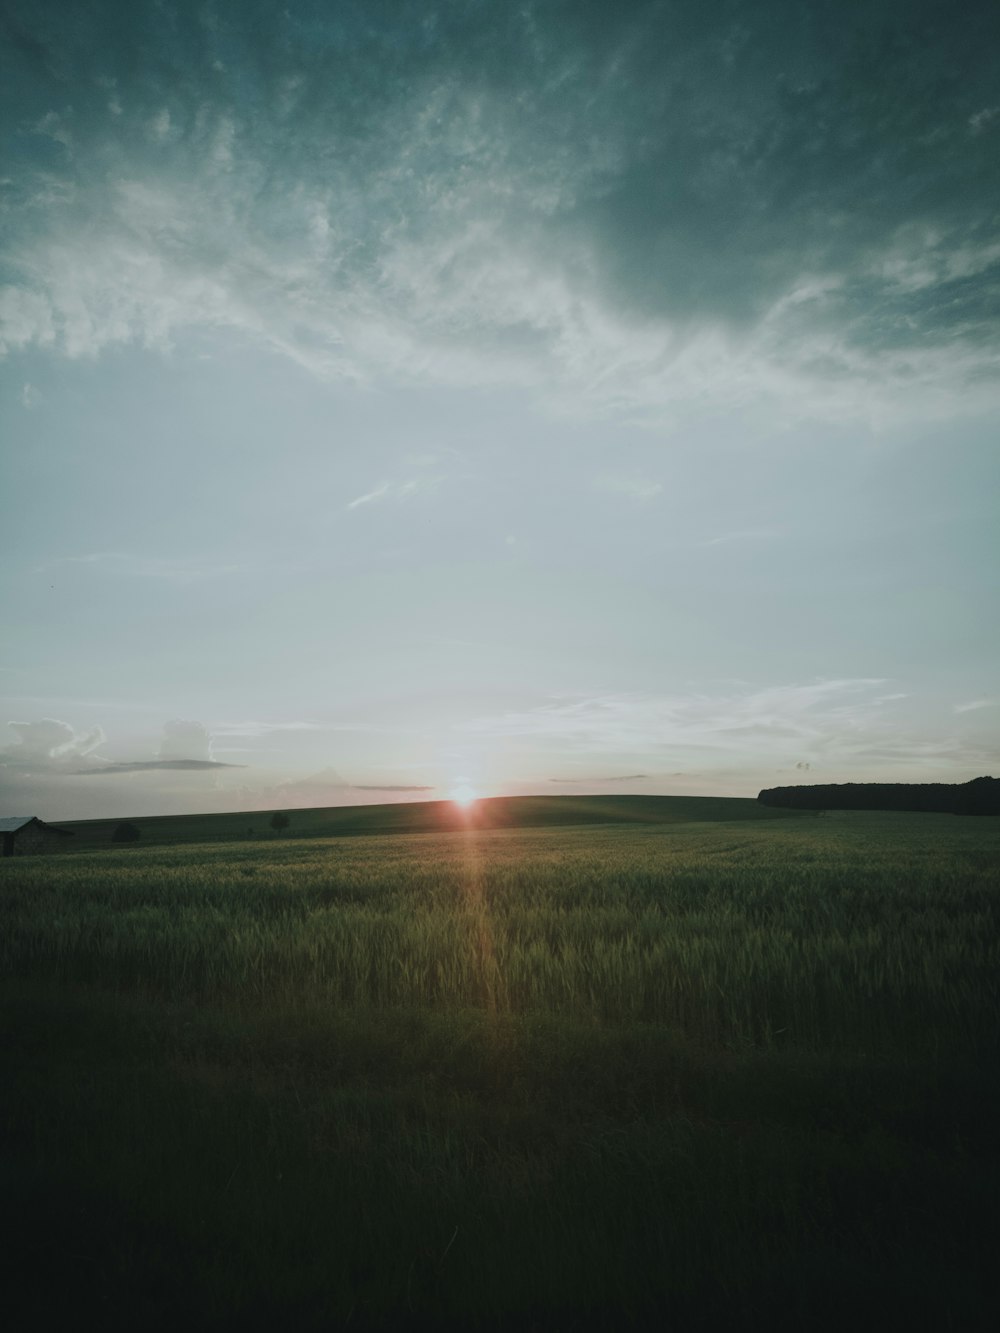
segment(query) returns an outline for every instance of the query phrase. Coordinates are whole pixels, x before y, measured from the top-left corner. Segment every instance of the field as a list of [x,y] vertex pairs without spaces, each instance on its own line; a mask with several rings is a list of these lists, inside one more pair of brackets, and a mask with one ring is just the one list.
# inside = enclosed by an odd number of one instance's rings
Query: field
[[[290,817],[289,837],[304,838],[350,837],[383,834],[417,833],[608,824],[652,824],[789,819],[803,813],[768,807],[752,799],[734,798],[636,796],[537,796],[482,799],[464,810],[451,800],[297,810]],[[143,846],[220,842],[255,842],[273,837],[270,827],[271,812],[252,812],[138,818],[132,821],[140,831]],[[75,835],[67,848],[76,851],[110,847],[118,819],[59,823]]]
[[1000,1313],[996,1267],[1000,1186],[1000,820],[855,812],[762,818],[703,802],[664,819],[558,827],[453,827],[447,831],[324,834],[297,814],[285,837],[185,842],[176,829],[112,851],[84,837],[77,853],[0,862],[3,1204],[15,1226],[3,1303],[18,1330],[98,1320],[103,1327],[332,1329],[831,1328],[988,1329]]

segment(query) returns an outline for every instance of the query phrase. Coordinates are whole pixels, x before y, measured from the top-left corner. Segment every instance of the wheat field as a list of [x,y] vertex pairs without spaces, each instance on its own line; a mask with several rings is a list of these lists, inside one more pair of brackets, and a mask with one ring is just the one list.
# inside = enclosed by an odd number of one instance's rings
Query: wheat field
[[2,1150],[10,1202],[22,1220],[16,1251],[21,1319],[38,1322],[88,1308],[164,1326],[435,1327],[725,1327],[755,1317],[775,1327],[990,1327],[997,1312],[995,1278],[1000,945],[1000,831],[995,820],[840,812],[824,818],[633,827],[515,828],[385,836],[136,847],[6,861],[0,868],[5,1103]]

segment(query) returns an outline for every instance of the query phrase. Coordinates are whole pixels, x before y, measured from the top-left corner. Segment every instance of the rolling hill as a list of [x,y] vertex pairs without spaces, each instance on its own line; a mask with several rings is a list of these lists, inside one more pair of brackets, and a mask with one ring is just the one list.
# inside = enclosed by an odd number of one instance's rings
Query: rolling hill
[[[577,796],[542,796],[483,798],[464,810],[451,800],[288,810],[289,827],[279,835],[270,829],[271,810],[216,814],[128,818],[140,831],[139,846],[264,839],[348,837],[381,834],[605,824],[657,824],[757,820],[797,817],[799,812],[769,808],[750,798],[625,795]],[[61,821],[59,826],[76,834],[73,851],[110,846],[119,820]]]

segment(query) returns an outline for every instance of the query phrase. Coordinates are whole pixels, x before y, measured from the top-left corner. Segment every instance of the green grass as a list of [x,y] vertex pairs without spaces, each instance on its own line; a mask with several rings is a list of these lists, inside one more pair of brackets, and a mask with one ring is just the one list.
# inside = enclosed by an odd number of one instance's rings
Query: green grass
[[[252,842],[280,837],[319,838],[497,829],[607,824],[668,824],[710,821],[795,819],[803,817],[803,812],[764,806],[751,798],[673,797],[632,795],[588,796],[507,797],[483,799],[465,811],[450,800],[292,810],[290,828],[280,835],[270,830],[271,811],[137,818],[128,820],[139,829],[142,846],[240,841]],[[60,822],[59,827],[71,830],[75,837],[65,850],[78,851],[109,847],[119,820]]]
[[488,830],[302,839],[137,847],[7,861],[0,866],[0,1019],[5,1058],[1,1156],[7,1212],[20,1221],[12,1250],[19,1329],[82,1315],[162,1327],[577,1329],[584,1326],[987,1329],[1000,1311],[995,1280],[1000,949],[997,821],[843,812],[829,817]]

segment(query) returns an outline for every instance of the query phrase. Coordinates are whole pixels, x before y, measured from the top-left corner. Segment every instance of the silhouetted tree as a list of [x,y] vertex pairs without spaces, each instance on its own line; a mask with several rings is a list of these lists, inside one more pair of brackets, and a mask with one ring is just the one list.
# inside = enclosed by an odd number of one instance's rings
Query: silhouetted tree
[[1000,814],[1000,780],[982,776],[964,784],[894,784],[890,783],[805,785],[766,789],[759,792],[758,799],[762,804],[795,809],[840,809],[927,812],[967,814]]
[[127,822],[122,822],[116,828],[112,836],[112,841],[120,843],[129,843],[139,840],[141,836],[140,830],[134,824]]
[[275,812],[272,816],[270,822],[270,827],[274,830],[279,833],[290,826],[290,819],[286,814],[279,812]]
[[1000,815],[1000,780],[987,776],[982,776],[967,782],[960,790],[955,813],[967,815]]

